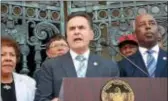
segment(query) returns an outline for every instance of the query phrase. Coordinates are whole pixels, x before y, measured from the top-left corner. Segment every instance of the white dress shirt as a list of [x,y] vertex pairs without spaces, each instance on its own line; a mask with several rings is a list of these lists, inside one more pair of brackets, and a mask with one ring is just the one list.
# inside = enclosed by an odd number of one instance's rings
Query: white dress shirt
[[[76,56],[80,55],[84,56],[86,60],[84,62],[86,69],[85,70],[87,70],[88,62],[90,51],[91,50],[87,50],[84,54],[78,54],[73,51],[73,50],[70,50],[71,58],[72,56],[73,63],[75,67],[76,73],[78,69],[79,71],[80,66],[79,68],[79,61],[78,61],[74,58],[76,58]],[[85,72],[86,72],[87,71],[85,71]]]
[[[139,50],[145,63],[146,68],[147,66],[147,54],[148,56],[147,51],[148,49],[143,47],[139,47]],[[156,61],[156,65],[157,63],[159,51],[159,45],[157,45],[159,44],[155,45],[153,48],[149,49],[154,51],[152,54],[152,55],[155,59]]]

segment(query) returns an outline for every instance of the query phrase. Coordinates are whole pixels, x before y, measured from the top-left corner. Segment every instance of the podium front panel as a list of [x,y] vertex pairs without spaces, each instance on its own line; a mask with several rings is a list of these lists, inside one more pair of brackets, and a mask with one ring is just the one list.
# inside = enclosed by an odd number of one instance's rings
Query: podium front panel
[[[64,78],[61,89],[60,93],[60,97],[61,101],[102,101],[101,98],[101,93],[103,88],[109,81],[116,80],[120,80],[124,82],[128,83],[132,90],[134,94],[134,101],[168,101],[167,96],[167,78]],[[122,101],[126,101],[128,100],[124,100]],[[111,100],[106,100],[109,101]]]

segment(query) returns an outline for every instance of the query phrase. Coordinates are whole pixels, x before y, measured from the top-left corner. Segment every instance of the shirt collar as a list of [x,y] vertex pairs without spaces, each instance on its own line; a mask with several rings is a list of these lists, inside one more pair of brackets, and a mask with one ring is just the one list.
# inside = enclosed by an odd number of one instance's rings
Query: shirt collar
[[[156,53],[160,52],[159,51],[159,45],[158,44],[151,48],[151,50],[152,50]],[[142,47],[139,46],[140,53],[142,54],[146,54],[146,51],[149,49]]]
[[[73,60],[77,57],[76,56],[80,55],[78,54],[77,53],[70,49],[70,53]],[[83,54],[79,54],[82,55],[86,58],[87,61],[89,57],[90,50],[89,49]]]

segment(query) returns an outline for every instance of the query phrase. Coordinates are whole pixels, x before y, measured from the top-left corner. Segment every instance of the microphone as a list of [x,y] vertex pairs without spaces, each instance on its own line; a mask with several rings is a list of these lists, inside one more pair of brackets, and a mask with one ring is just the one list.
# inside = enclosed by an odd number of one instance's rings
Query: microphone
[[112,48],[118,53],[122,56],[127,60],[138,69],[144,73],[145,75],[149,76],[147,72],[146,72],[133,62],[123,54],[119,51],[117,50],[116,49],[114,46],[109,44],[104,41],[103,41],[99,43],[102,44],[100,45],[107,47],[111,47]]
[[99,43],[102,44],[100,45],[107,47],[111,46],[104,41],[103,41]]

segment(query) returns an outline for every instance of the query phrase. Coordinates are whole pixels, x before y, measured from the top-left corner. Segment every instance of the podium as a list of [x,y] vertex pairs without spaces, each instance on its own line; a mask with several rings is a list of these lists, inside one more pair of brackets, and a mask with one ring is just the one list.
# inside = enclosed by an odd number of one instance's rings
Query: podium
[[[59,95],[60,101],[103,101],[105,100],[102,100],[102,91],[105,86],[108,82],[115,81],[117,80],[125,82],[129,85],[132,90],[134,95],[134,99],[131,101],[168,101],[167,80],[167,78],[64,78],[63,81],[60,92],[60,97]],[[114,101],[112,100],[108,100],[106,99],[105,101]],[[124,101],[128,101],[128,99],[126,100],[122,100]]]

